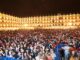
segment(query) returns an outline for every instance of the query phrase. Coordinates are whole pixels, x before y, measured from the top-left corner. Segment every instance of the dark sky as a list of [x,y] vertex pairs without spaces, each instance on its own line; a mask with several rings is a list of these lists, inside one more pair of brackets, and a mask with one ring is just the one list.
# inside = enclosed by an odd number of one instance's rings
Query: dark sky
[[0,12],[4,12],[5,13],[17,16],[23,16],[21,17],[30,16],[45,15],[55,14],[60,13],[64,14],[71,13],[80,13],[80,0],[0,0]]

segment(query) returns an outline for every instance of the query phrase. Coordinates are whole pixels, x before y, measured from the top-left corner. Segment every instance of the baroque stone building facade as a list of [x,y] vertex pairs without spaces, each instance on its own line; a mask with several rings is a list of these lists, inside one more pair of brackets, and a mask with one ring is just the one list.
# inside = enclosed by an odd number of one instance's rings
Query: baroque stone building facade
[[80,14],[66,14],[62,15],[60,14],[48,16],[38,16],[24,17],[19,17],[8,15],[9,14],[0,13],[0,30],[12,30],[25,29],[71,29],[80,28]]

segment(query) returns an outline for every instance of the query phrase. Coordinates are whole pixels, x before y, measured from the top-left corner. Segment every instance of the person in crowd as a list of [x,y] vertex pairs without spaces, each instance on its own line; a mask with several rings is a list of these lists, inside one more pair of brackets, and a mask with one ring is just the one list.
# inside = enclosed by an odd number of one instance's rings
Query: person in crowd
[[80,30],[76,29],[78,30],[29,30],[31,31],[26,30],[10,31],[1,31],[0,34],[0,60],[75,60],[73,59],[78,60],[80,60]]

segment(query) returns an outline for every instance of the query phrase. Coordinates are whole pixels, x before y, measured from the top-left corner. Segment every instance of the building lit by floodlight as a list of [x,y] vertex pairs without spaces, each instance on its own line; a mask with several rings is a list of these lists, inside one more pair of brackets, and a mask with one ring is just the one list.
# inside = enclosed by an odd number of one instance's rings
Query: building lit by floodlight
[[71,29],[80,28],[80,14],[65,14],[67,15],[63,14],[65,15],[57,14],[59,15],[55,15],[51,16],[53,15],[49,16],[40,16],[26,17],[19,17],[13,16],[6,14],[0,13],[0,30],[12,30],[25,29]]

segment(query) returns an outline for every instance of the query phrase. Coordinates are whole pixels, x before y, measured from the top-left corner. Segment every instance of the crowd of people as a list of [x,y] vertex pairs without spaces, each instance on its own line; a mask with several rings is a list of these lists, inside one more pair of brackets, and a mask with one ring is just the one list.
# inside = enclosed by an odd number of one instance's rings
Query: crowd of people
[[80,60],[80,30],[78,29],[74,30],[26,30],[10,31],[0,31],[0,60]]

